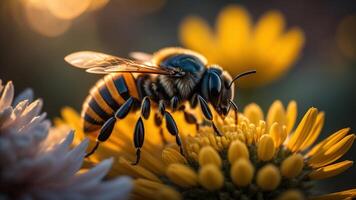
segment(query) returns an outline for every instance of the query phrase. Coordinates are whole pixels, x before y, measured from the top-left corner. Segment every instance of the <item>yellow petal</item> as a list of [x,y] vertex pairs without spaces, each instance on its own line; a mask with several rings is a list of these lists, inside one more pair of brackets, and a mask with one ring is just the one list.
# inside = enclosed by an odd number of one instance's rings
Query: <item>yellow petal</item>
[[212,191],[220,189],[223,186],[224,182],[224,177],[222,173],[218,167],[216,165],[212,164],[209,164],[202,166],[200,170],[199,171],[199,176],[198,174],[200,184],[205,188],[208,190]]
[[257,145],[257,150],[258,158],[263,161],[267,161],[272,159],[274,157],[275,151],[275,145],[273,140],[271,136],[266,134],[265,133],[260,139]]
[[306,156],[309,157],[317,153],[320,153],[321,149],[328,149],[333,145],[344,137],[350,130],[350,128],[344,128],[334,133],[325,139],[314,147],[308,152]]
[[295,27],[289,30],[284,36],[280,37],[278,42],[276,42],[275,49],[270,53],[274,54],[273,65],[276,66],[274,72],[276,75],[285,72],[293,63],[298,57],[300,54],[301,49],[304,45],[305,40],[303,31],[299,28]]
[[162,153],[162,158],[163,162],[167,165],[175,163],[186,164],[187,164],[187,160],[181,154],[181,153],[176,150],[172,148],[165,148]]
[[120,157],[117,165],[119,165],[116,167],[119,167],[122,174],[126,174],[131,176],[135,178],[144,178],[153,181],[157,182],[161,182],[159,178],[154,174],[151,172],[140,166],[134,166],[124,158],[122,157]]
[[277,188],[280,183],[281,179],[281,177],[278,168],[272,164],[268,164],[263,167],[257,172],[257,176],[256,180],[257,184],[262,190],[267,191],[272,191]]
[[282,175],[290,179],[295,177],[299,175],[301,172],[303,168],[304,164],[303,156],[300,154],[293,154],[285,159],[282,163],[280,168],[281,172]]
[[249,120],[250,122],[256,124],[254,125],[258,125],[261,119],[262,121],[264,117],[262,109],[255,103],[252,103],[248,105],[244,108],[244,116],[246,116]]
[[345,154],[350,148],[354,142],[355,136],[356,135],[352,134],[345,137],[337,143],[328,149],[324,149],[319,152],[321,153],[316,154],[310,158],[311,159],[307,162],[314,168],[316,168],[324,166],[329,164],[335,161]]
[[[239,60],[244,49],[247,45],[249,41],[250,33],[250,18],[248,12],[243,7],[232,5],[227,6],[220,12],[216,22],[217,36],[219,46],[225,59]],[[240,73],[239,69],[232,69],[232,73]],[[229,66],[223,66],[226,67],[231,67]]]
[[305,199],[303,194],[300,191],[296,190],[287,190],[287,191],[282,193],[277,199],[278,200],[303,200]]
[[160,200],[164,199],[175,200],[180,200],[182,199],[182,195],[181,197],[180,193],[173,189],[169,187],[164,187],[157,191],[155,199]]
[[287,145],[288,149],[294,152],[298,151],[300,148],[300,147],[305,140],[312,129],[313,126],[317,116],[317,112],[318,112],[316,108],[310,108],[304,116],[302,120],[299,124],[296,130],[289,140]]
[[284,128],[276,122],[274,123],[273,123],[270,129],[269,134],[273,138],[275,145],[277,148],[284,142],[287,137],[287,132],[285,128]]
[[317,169],[313,170],[309,175],[310,178],[315,180],[324,179],[335,176],[345,171],[350,167],[353,165],[353,161],[345,160],[347,161],[344,161],[330,165]]
[[318,112],[317,118],[313,126],[311,131],[310,132],[302,145],[301,144],[300,150],[304,150],[311,146],[316,140],[319,136],[321,132],[322,128],[324,124],[324,116],[325,118],[324,112],[320,112],[319,114]]
[[242,158],[234,162],[234,163],[231,168],[230,175],[233,182],[236,186],[242,187],[246,186],[250,184],[253,178],[254,172],[254,168],[250,161],[248,159]]
[[287,107],[286,116],[286,125],[288,135],[292,130],[296,121],[297,115],[297,105],[296,101],[290,101]]
[[356,196],[356,189],[349,189],[351,190],[347,190],[339,192],[332,193],[324,195],[313,197],[308,198],[311,200],[338,200],[348,198],[355,198]]
[[275,100],[270,107],[268,112],[267,114],[267,118],[266,120],[267,124],[269,127],[275,122],[279,123],[280,125],[284,125],[286,124],[286,120],[285,111],[282,102],[278,100]]
[[167,177],[174,183],[182,187],[192,187],[197,185],[198,181],[198,177],[196,173],[189,167],[185,165],[179,164],[172,164],[168,166],[166,173]]
[[237,160],[241,158],[249,159],[249,152],[246,145],[242,142],[240,140],[236,140],[232,142],[228,150],[228,158],[230,163],[232,164]]
[[184,19],[180,26],[179,30],[179,35],[180,39],[184,46],[185,46],[191,49],[199,52],[203,54],[208,58],[210,62],[212,62],[216,56],[216,49],[215,40],[211,29],[207,23],[201,18],[196,16],[189,16]]
[[206,146],[202,148],[199,153],[199,165],[202,166],[209,164],[213,164],[220,168],[222,164],[221,158],[220,157],[216,150],[210,146]]
[[134,180],[134,187],[132,193],[140,199],[144,198],[153,199],[155,198],[153,198],[158,191],[163,188],[166,187],[165,185],[157,182],[139,178],[139,179]]
[[259,52],[264,52],[268,53],[268,51],[270,48],[280,36],[284,28],[284,23],[285,25],[284,19],[281,13],[277,11],[269,11],[262,16],[256,25],[256,27],[254,33],[254,45],[258,47],[257,50]]

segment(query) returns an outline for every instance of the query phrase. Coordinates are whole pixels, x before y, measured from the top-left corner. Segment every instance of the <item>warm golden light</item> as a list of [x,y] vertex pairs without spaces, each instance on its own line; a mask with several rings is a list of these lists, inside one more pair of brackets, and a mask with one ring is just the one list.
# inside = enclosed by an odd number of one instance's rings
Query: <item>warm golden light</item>
[[63,19],[73,19],[84,13],[87,10],[91,3],[91,0],[45,0],[45,2],[49,10],[52,14],[58,18]]
[[58,36],[62,34],[70,28],[71,22],[67,20],[65,20],[59,19],[52,15],[50,11],[39,1],[41,0],[30,0],[28,1],[24,1],[24,10],[26,19],[30,28],[39,33],[42,35],[49,37],[54,37]]
[[7,6],[11,12],[12,16],[21,27],[25,23],[34,31],[44,36],[49,37],[56,37],[66,32],[70,27],[72,23],[72,20],[74,20],[81,15],[86,12],[98,10],[102,8],[108,4],[110,0],[77,0],[73,1],[67,0],[20,0],[16,1],[10,1]]

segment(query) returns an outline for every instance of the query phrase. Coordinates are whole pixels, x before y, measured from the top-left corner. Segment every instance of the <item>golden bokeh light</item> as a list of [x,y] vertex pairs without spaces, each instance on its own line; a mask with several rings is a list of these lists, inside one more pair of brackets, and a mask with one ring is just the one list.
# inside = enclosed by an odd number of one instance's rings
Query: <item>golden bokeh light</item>
[[15,19],[18,24],[22,26],[25,24],[31,28],[34,31],[44,36],[49,37],[56,37],[61,35],[67,31],[71,27],[72,21],[86,12],[98,10],[104,7],[108,4],[110,0],[74,0],[76,1],[68,0],[18,0],[16,1],[12,1],[6,6],[10,9],[11,15]]
[[42,35],[49,37],[55,37],[60,35],[67,31],[71,25],[71,21],[67,20],[60,19],[52,15],[50,11],[39,1],[41,0],[29,0],[24,2],[23,6],[26,19],[26,20],[30,28],[36,32],[40,33]]
[[356,14],[352,15],[350,15],[343,18],[340,23],[337,30],[336,40],[338,47],[340,50],[342,54],[351,59],[355,59],[356,57],[356,37],[355,39],[356,31]]
[[45,0],[45,2],[47,6],[49,11],[55,16],[60,19],[65,19],[70,20],[68,19],[73,19],[84,13],[89,7],[91,3],[91,0]]

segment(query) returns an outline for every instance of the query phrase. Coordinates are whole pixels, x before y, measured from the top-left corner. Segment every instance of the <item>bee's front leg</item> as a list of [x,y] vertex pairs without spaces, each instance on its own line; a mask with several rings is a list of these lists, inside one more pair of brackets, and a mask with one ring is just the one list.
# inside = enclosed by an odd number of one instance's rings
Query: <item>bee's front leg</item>
[[230,104],[234,110],[235,123],[236,129],[237,131],[238,119],[238,108],[236,104],[231,100],[230,99]]
[[203,114],[205,118],[211,122],[212,124],[212,126],[216,134],[220,136],[222,135],[221,133],[216,126],[213,121],[213,116],[211,111],[209,107],[207,102],[206,102],[204,98],[199,95],[198,96],[198,100]]

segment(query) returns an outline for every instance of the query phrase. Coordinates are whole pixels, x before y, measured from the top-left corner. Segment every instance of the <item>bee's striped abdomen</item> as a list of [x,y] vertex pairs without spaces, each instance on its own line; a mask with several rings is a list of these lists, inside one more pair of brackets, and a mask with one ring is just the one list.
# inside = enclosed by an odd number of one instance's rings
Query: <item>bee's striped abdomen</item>
[[114,114],[126,100],[132,96],[138,99],[139,97],[137,90],[136,84],[133,75],[129,73],[123,74],[111,74],[107,75],[102,79],[100,79],[90,91],[90,93],[84,102],[82,112],[82,117],[84,121],[83,127],[85,133],[95,132],[100,129],[107,119],[114,115]]

